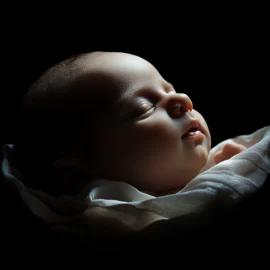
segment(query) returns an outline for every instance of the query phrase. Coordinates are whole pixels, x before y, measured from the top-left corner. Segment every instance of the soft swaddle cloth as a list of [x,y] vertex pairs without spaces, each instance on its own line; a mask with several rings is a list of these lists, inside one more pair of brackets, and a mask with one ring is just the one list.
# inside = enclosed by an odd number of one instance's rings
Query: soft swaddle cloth
[[[270,126],[266,126],[251,134],[239,136],[222,142],[210,151],[209,160],[204,171],[187,184],[183,189],[175,194],[157,197],[147,194],[124,182],[117,182],[104,179],[99,179],[91,182],[81,193],[76,196],[63,195],[55,198],[43,192],[25,187],[20,180],[22,176],[13,165],[12,161],[13,145],[7,145],[3,147],[4,156],[1,167],[2,174],[7,183],[19,193],[23,201],[35,216],[43,220],[53,228],[71,231],[75,233],[101,231],[104,224],[104,230],[108,230],[108,226],[120,230],[138,230],[160,219],[167,219],[191,213],[198,213],[220,207],[237,203],[255,193],[264,183],[270,171]],[[248,149],[221,163],[214,165],[213,156],[224,144],[231,140],[248,147]]]

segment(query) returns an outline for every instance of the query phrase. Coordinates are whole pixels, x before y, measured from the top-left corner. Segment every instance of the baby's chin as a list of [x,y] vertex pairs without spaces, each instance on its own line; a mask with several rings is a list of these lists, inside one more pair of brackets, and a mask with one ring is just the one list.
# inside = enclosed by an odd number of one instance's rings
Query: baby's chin
[[196,152],[197,157],[196,164],[193,163],[194,168],[196,165],[196,173],[199,174],[202,169],[207,164],[209,157],[209,148],[205,145],[200,145],[198,149],[197,150],[197,154]]

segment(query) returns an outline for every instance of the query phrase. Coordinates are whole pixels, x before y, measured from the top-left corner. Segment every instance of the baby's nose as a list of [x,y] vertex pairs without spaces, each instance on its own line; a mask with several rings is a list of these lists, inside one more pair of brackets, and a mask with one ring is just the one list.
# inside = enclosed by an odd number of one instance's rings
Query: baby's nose
[[177,93],[175,94],[171,94],[169,98],[168,105],[168,110],[169,114],[173,117],[178,117],[185,114],[189,109],[190,111],[193,109],[193,105],[191,100],[188,95],[181,93]]

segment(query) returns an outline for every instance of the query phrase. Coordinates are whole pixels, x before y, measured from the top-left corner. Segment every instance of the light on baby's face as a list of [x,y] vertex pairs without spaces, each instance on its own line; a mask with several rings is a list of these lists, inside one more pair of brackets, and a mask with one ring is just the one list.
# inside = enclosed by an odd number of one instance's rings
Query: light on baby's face
[[[112,101],[115,105],[113,122],[108,124],[104,121],[100,128],[97,144],[97,162],[96,167],[99,171],[101,176],[113,180],[125,181],[144,191],[161,192],[183,186],[196,176],[206,163],[211,144],[211,138],[205,119],[193,107],[192,100],[185,94],[178,94],[150,63],[134,55],[116,53],[103,56],[101,63],[109,68],[104,70],[118,86],[118,95],[116,100]],[[136,63],[135,68],[132,63]]]

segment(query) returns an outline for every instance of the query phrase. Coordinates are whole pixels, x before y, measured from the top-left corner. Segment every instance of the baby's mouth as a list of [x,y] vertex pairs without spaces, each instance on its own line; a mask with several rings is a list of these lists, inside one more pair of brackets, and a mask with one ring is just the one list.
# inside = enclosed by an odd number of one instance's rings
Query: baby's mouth
[[195,136],[202,134],[203,134],[202,129],[197,121],[191,123],[190,124],[187,131],[183,134],[181,138],[183,139]]
[[182,137],[182,139],[185,139],[187,137],[194,136],[198,135],[202,133],[199,129],[195,128],[192,128],[186,132]]

